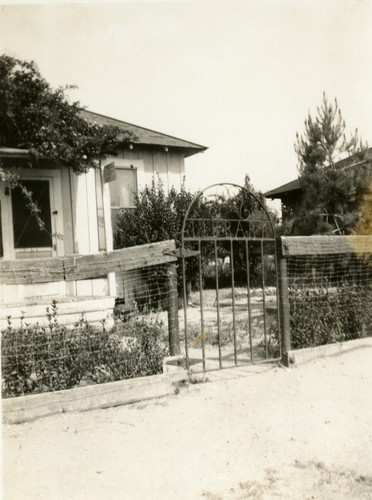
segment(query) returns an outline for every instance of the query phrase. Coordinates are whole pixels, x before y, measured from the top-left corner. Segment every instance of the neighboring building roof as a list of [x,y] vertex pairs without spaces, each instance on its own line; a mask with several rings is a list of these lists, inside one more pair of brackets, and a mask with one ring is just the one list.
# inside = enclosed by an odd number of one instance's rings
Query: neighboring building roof
[[366,150],[363,157],[360,161],[355,161],[355,155],[352,155],[345,158],[337,162],[336,164],[339,168],[344,169],[349,167],[351,168],[358,165],[363,165],[367,164],[368,165],[372,158],[372,147]]
[[158,132],[123,121],[86,110],[81,110],[81,116],[90,121],[93,121],[102,125],[109,125],[118,127],[125,131],[133,133],[136,138],[132,143],[146,145],[153,145],[167,147],[173,147],[181,149],[185,152],[185,156],[190,156],[199,152],[205,151],[207,147]]
[[265,197],[273,199],[280,198],[284,195],[289,193],[290,192],[301,190],[300,179],[295,179],[297,180],[292,181],[272,190],[265,193]]
[[[269,191],[265,193],[265,197],[273,199],[279,198],[280,199],[284,196],[294,191],[298,191],[302,189],[300,184],[300,180],[296,179],[279,187]],[[337,162],[338,168],[343,169],[351,168],[364,165],[369,168],[368,164],[369,165],[372,158],[372,148],[368,148],[365,155],[364,159],[358,162],[354,163],[353,158],[355,159],[355,156],[350,156],[343,159]]]

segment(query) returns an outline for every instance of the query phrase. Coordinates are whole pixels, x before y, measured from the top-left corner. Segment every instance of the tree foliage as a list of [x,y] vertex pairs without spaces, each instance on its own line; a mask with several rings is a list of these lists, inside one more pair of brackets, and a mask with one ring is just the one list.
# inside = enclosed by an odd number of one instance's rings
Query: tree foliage
[[366,164],[367,146],[360,138],[357,130],[347,139],[346,132],[346,125],[336,98],[332,104],[323,93],[323,100],[314,118],[309,114],[305,121],[305,129],[302,136],[297,133],[295,147],[298,158],[298,168],[302,194],[301,204],[297,213],[290,223],[290,231],[294,234],[321,234],[325,233],[346,234],[352,232],[358,219],[359,206],[367,188],[368,169],[365,168]]
[[323,100],[321,106],[317,108],[317,114],[314,119],[309,113],[305,123],[305,131],[303,137],[296,133],[296,139],[295,150],[298,156],[299,162],[298,166],[300,175],[304,175],[314,172],[324,172],[325,169],[336,169],[336,162],[346,155],[364,154],[364,148],[356,130],[348,140],[345,133],[346,125],[336,98],[333,104],[329,102],[327,96],[323,93]]
[[3,54],[0,58],[0,145],[12,147],[28,149],[35,159],[45,158],[50,160],[54,160],[66,166],[71,167],[76,174],[80,174],[97,165],[97,160],[103,155],[116,153],[119,134],[121,141],[132,138],[129,133],[123,135],[123,131],[115,127],[90,122],[83,118],[80,113],[81,105],[77,102],[70,103],[63,88],[52,89],[48,82],[43,78],[34,62],[23,61]]

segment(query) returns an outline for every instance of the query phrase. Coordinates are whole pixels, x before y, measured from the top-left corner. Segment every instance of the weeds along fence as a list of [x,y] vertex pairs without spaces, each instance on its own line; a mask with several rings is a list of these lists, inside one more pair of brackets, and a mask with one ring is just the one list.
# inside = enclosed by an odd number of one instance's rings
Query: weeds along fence
[[372,336],[372,236],[311,236],[309,237],[284,237],[280,239],[281,252],[280,265],[280,284],[282,332],[284,352],[294,349],[309,347],[365,337]]
[[10,328],[2,334],[2,397],[11,397],[65,389],[92,384],[109,382],[161,373],[163,360],[168,354],[169,350],[163,337],[163,330],[160,324],[152,318],[141,316],[133,318],[119,331],[96,327],[91,325],[82,319],[71,329],[59,324],[57,314],[53,311],[57,308],[55,302],[51,307],[49,322],[47,326],[25,324],[14,330]]
[[[43,283],[57,281],[89,280],[115,272],[118,283],[118,295],[115,313],[116,317],[114,326],[109,328],[104,324],[92,325],[83,314],[73,325],[66,325],[60,313],[66,304],[63,298],[51,302],[45,312],[45,321],[31,322],[27,316],[20,318],[20,325],[15,326],[10,316],[7,328],[1,333],[2,395],[7,397],[66,389],[89,384],[101,383],[161,373],[164,356],[179,353],[177,276],[176,264],[177,260],[175,244],[173,240],[119,250],[104,254],[68,257],[59,259],[38,259],[32,261],[2,262],[0,266],[0,281],[8,284]],[[80,300],[66,303],[79,308]]]

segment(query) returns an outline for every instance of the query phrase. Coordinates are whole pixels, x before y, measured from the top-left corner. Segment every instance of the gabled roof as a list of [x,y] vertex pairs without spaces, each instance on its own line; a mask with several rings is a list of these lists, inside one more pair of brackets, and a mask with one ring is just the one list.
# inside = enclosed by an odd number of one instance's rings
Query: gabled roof
[[265,193],[265,197],[273,199],[277,198],[281,198],[281,195],[286,194],[290,192],[301,190],[300,179],[295,179],[297,180],[292,181],[272,190]]
[[90,121],[103,125],[109,125],[118,127],[124,131],[133,133],[136,138],[133,143],[137,144],[179,148],[184,151],[185,156],[190,156],[199,152],[205,151],[207,147],[171,136],[126,122],[86,110],[81,110],[81,116]]

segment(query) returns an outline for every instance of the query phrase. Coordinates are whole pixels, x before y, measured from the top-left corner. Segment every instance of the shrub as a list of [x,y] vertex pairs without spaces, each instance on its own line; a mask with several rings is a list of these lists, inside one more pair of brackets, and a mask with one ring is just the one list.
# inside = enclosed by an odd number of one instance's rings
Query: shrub
[[178,193],[173,186],[167,194],[162,183],[159,178],[156,184],[154,180],[151,186],[146,186],[136,195],[135,202],[135,208],[119,212],[116,222],[116,231],[114,237],[115,248],[120,248],[173,239],[179,244],[181,236],[181,230],[183,219],[188,207],[195,196],[182,185]]
[[[324,283],[314,287],[293,288],[289,289],[290,311],[290,324],[291,348],[296,349],[316,346],[360,338],[372,335],[372,286],[364,286],[343,281],[336,286],[325,288]],[[278,327],[273,325],[271,333],[278,339]]]
[[48,313],[49,324],[45,327],[40,325],[30,325],[23,321],[20,328],[13,328],[9,318],[9,327],[2,335],[2,396],[7,397],[66,389],[82,385],[112,381],[161,373],[163,358],[168,355],[168,348],[161,343],[162,328],[158,321],[135,317],[125,326],[130,339],[125,343],[117,332],[107,330],[104,325],[100,328],[92,327],[82,318],[72,330],[58,324],[56,313],[56,303]]
[[[182,185],[179,193],[172,187],[167,194],[160,179],[141,190],[135,199],[135,208],[120,211],[116,220],[114,240],[115,249],[172,239],[180,246],[183,220],[190,205],[193,201],[189,217],[193,222],[185,225],[185,239],[196,234],[213,234],[217,229],[228,236],[236,233],[238,221],[249,214],[256,214],[249,222],[251,234],[264,235],[266,226],[261,222],[267,220],[261,205],[266,206],[264,196],[256,192],[246,176],[245,188],[253,193],[255,197],[246,197],[242,192],[229,196],[212,192],[207,196],[201,192],[193,194]],[[216,260],[213,242],[202,241],[201,250],[201,260],[204,280],[207,287],[215,287],[215,271],[210,264]],[[199,288],[199,271],[198,258],[186,258],[185,267],[186,289],[188,293]],[[244,245],[237,240],[234,244],[234,260],[236,284],[242,279],[246,279],[246,257]],[[250,272],[253,280],[251,284],[256,287],[260,280],[260,257],[250,256]],[[230,254],[230,237],[225,241],[218,241],[218,259],[223,259]],[[231,286],[231,273],[227,266],[221,267],[220,286]],[[267,267],[267,285],[275,285],[275,265],[269,263]],[[178,265],[178,295],[183,296],[183,279],[182,266]],[[186,241],[187,250],[199,250],[196,242]],[[149,281],[154,278],[147,271],[143,281]],[[273,212],[271,219],[275,220]]]
[[[182,222],[188,208],[195,195],[188,191],[183,184],[178,193],[173,186],[167,194],[159,177],[157,182],[153,181],[151,186],[146,186],[135,196],[135,209],[121,210],[116,218],[115,225],[114,244],[115,248],[121,248],[174,239],[178,247],[180,246]],[[186,262],[186,279],[189,289],[195,285],[195,278],[197,267],[196,259]],[[178,266],[178,293],[182,297],[182,266]],[[145,282],[151,282],[155,277],[147,271],[143,278]]]

